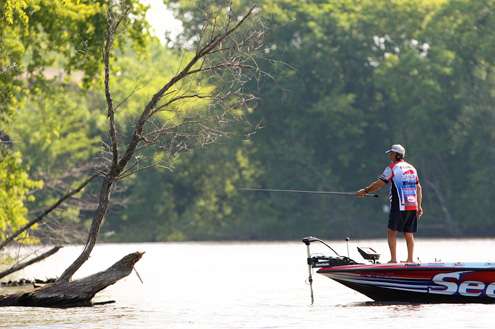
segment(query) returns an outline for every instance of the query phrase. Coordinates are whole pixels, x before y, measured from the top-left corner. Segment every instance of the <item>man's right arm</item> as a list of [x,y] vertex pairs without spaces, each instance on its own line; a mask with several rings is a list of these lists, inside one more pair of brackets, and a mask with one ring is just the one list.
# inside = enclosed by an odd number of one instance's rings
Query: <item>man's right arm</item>
[[377,180],[373,182],[368,186],[356,192],[356,196],[362,197],[369,193],[375,192],[379,190],[385,186],[391,179],[393,175],[392,169],[388,165],[383,172],[378,178]]
[[378,179],[370,184],[370,185],[356,192],[356,195],[362,197],[367,194],[375,192],[379,190],[385,186],[386,184],[382,179]]

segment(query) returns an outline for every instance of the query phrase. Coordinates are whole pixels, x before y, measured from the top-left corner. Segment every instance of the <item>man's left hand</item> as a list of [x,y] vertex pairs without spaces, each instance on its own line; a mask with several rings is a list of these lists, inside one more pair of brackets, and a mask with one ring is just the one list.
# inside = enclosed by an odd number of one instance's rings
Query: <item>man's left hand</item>
[[360,189],[360,190],[356,192],[356,196],[360,197],[364,197],[367,193],[368,194],[365,189]]

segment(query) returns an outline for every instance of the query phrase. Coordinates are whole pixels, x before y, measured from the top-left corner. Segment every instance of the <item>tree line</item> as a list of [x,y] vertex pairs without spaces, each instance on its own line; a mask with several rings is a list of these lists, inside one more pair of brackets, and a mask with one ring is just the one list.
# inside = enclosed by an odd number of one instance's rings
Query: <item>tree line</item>
[[[310,234],[328,238],[356,237],[382,237],[386,224],[387,198],[369,199],[241,191],[241,187],[344,191],[355,191],[381,173],[387,162],[384,152],[394,142],[407,146],[407,159],[417,167],[424,190],[424,210],[419,236],[487,236],[495,232],[490,186],[495,174],[490,166],[495,159],[493,123],[495,32],[494,0],[392,1],[306,1],[256,1],[264,30],[264,46],[253,55],[251,64],[256,66],[256,77],[242,86],[242,93],[255,95],[255,102],[238,113],[240,123],[213,143],[186,150],[165,165],[152,166],[126,178],[115,193],[116,204],[112,207],[102,228],[105,239],[115,241],[155,241],[221,239],[293,239]],[[2,161],[0,165],[0,235],[24,224],[30,214],[52,202],[67,188],[76,186],[92,168],[86,165],[98,157],[106,125],[103,77],[98,57],[104,38],[97,4],[77,4],[83,7],[52,11],[48,7],[30,11],[14,1],[0,9],[7,19],[1,25],[2,41],[0,87],[2,91]],[[192,57],[192,45],[202,31],[205,14],[226,8],[222,1],[165,1],[185,26],[181,37],[166,46],[149,35],[144,15],[146,8],[135,5],[135,22],[116,44],[119,53],[112,69],[116,83],[114,98],[120,100],[121,136],[128,137],[138,108],[162,82],[157,74],[173,76],[180,65]],[[94,187],[90,187],[59,209],[25,240],[53,239],[53,232],[77,232],[85,227],[94,212]],[[210,99],[194,98],[177,106],[174,111],[202,112],[212,104]],[[224,88],[230,80],[211,78],[193,83],[198,94]],[[162,152],[142,154],[158,164],[164,162]],[[55,79],[47,78],[47,68],[57,68],[64,75]],[[247,9],[252,2],[234,1],[237,10]],[[164,112],[162,119],[174,122],[177,112]],[[56,239],[78,239],[61,233]],[[36,20],[56,21],[49,25]],[[74,9],[82,15],[70,15]]]

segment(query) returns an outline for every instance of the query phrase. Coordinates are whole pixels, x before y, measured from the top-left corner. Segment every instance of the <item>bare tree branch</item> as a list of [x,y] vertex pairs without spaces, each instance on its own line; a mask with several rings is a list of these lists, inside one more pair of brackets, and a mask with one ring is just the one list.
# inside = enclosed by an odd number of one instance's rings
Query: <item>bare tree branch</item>
[[184,95],[175,97],[168,101],[164,104],[157,107],[150,113],[150,117],[152,116],[158,112],[162,111],[166,108],[173,103],[178,101],[181,100],[193,98],[202,99],[211,98],[211,96],[209,95],[192,94],[190,95]]
[[199,60],[217,47],[220,43],[222,41],[230,35],[249,17],[255,8],[254,5],[241,19],[236,25],[222,34],[216,36],[196,53],[196,54],[183,69],[159,90],[152,98],[146,106],[141,115],[136,125],[132,139],[118,165],[118,169],[122,170],[126,165],[132,156],[140,140],[139,136],[141,135],[145,124],[151,113],[165,93],[174,85],[185,77],[192,68]]
[[0,272],[0,279],[6,276],[16,272],[23,269],[28,266],[43,260],[57,252],[58,250],[62,248],[61,246],[57,246],[55,247],[54,247],[48,251],[28,261],[21,263],[15,265],[8,269],[4,271]]
[[35,218],[23,226],[3,241],[0,245],[0,250],[4,248],[8,244],[12,242],[15,239],[21,234],[36,224],[43,220],[43,218],[53,211],[55,209],[60,206],[63,202],[70,198],[74,195],[78,193],[95,178],[99,175],[93,175],[87,179],[76,188],[64,195],[52,205]]
[[105,95],[107,103],[107,115],[109,119],[109,128],[111,143],[113,159],[112,163],[112,167],[116,167],[118,160],[118,145],[116,131],[115,116],[115,112],[113,106],[113,102],[111,94],[110,85],[110,54],[114,39],[114,35],[116,28],[120,23],[122,19],[119,19],[115,25],[113,19],[113,15],[111,11],[111,6],[109,6],[107,14],[107,32],[104,49],[103,55],[104,67],[104,79]]
[[138,90],[142,89],[142,87],[140,88],[135,87],[126,97],[125,97],[115,106],[114,107],[114,112],[118,112],[117,111],[120,107],[121,106],[129,100]]

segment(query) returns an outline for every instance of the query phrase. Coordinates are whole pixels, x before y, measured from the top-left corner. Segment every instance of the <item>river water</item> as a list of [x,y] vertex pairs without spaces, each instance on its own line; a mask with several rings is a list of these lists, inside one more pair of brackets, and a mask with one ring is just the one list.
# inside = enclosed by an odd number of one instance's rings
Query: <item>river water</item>
[[[8,307],[0,309],[0,328],[168,328],[314,328],[318,327],[337,328],[349,327],[356,328],[494,328],[495,305],[469,304],[406,305],[373,303],[366,297],[320,275],[315,275],[315,305],[310,305],[309,288],[307,284],[306,249],[302,242],[254,242],[123,244],[103,244],[96,247],[91,258],[77,276],[83,276],[105,269],[126,254],[135,251],[146,251],[145,255],[136,267],[143,280],[143,285],[134,273],[98,294],[94,301],[116,300],[114,304],[64,310],[58,309]],[[495,239],[449,240],[423,240],[417,239],[417,254],[422,262],[432,261],[436,258],[445,261],[495,261]],[[81,250],[81,246],[70,246],[63,249],[43,263],[34,265],[17,276],[28,278],[47,278],[59,275]],[[372,247],[382,254],[382,260],[387,261],[388,251],[385,240],[352,241],[349,245],[351,258],[362,261],[355,250],[356,245]],[[341,254],[347,254],[346,242],[331,242],[332,246]],[[400,239],[398,246],[399,256],[405,256],[405,243]]]

